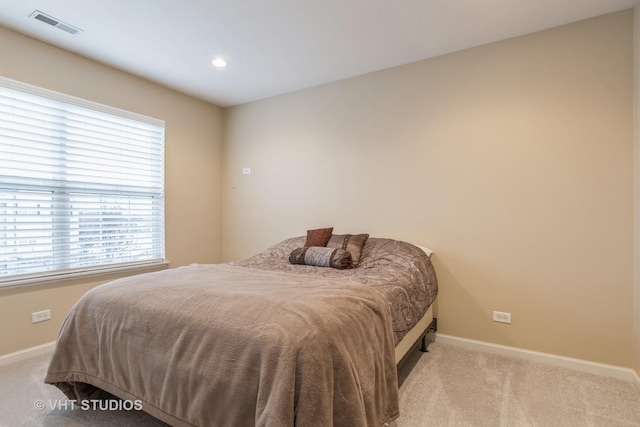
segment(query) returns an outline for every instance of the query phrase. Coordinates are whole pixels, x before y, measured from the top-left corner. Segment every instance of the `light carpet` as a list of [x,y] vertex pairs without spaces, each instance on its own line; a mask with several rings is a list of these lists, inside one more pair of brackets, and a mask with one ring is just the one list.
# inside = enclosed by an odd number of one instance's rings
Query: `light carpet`
[[[428,353],[414,352],[399,372],[401,417],[393,423],[392,427],[473,426],[540,426],[547,427],[582,426],[640,426],[640,393],[633,384],[628,382],[471,350],[460,347],[435,342],[430,344]],[[90,411],[54,407],[65,400],[63,394],[56,388],[43,383],[49,356],[44,355],[0,368],[0,425],[9,427],[34,426],[62,427],[127,426],[158,427],[166,425],[141,411]],[[35,408],[44,403],[44,409]]]

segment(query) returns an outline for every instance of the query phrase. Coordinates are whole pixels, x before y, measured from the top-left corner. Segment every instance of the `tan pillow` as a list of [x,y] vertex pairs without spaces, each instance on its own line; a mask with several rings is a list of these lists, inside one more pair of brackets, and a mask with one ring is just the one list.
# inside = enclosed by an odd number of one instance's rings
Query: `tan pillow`
[[289,257],[290,263],[295,264],[310,265],[322,267],[330,267],[340,269],[344,269],[351,268],[352,264],[352,259],[350,253],[340,248],[330,248],[313,246],[311,247],[297,248],[292,251]]
[[307,230],[307,235],[304,247],[316,246],[321,247],[326,247],[328,242],[332,235],[333,227],[329,228],[323,228],[319,229]]
[[369,237],[369,234],[362,234],[356,235],[347,234],[343,235],[332,235],[329,240],[326,246],[330,248],[341,248],[350,253],[352,258],[352,266],[354,267],[358,265],[364,245]]

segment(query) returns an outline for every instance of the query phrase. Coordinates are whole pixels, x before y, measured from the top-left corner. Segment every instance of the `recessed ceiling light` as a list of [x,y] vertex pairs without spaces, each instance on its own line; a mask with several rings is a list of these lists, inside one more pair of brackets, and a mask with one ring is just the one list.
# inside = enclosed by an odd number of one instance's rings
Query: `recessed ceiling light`
[[212,63],[213,65],[220,68],[226,67],[228,64],[229,63],[225,60],[221,58],[217,58],[212,61]]

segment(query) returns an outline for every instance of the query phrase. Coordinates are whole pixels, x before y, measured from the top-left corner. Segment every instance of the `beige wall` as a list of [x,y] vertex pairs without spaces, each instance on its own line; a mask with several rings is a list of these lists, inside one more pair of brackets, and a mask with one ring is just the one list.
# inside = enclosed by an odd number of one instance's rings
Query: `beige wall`
[[636,372],[640,377],[640,1],[638,1],[634,9],[634,88],[634,166],[634,192],[635,212],[634,217],[635,221],[634,248],[634,336],[634,367]]
[[[225,112],[223,200],[223,244],[225,261],[249,256],[289,236],[303,234],[307,228],[334,226],[336,231],[397,238],[432,247],[441,289],[436,308],[441,333],[627,367],[632,366],[633,268],[632,11],[626,11],[232,108]],[[513,325],[492,323],[491,310],[512,312]],[[251,175],[242,175],[242,167],[251,167]]]
[[[222,260],[221,234],[222,112],[220,108],[155,84],[0,27],[0,75],[9,78],[164,120],[166,124],[165,192],[166,196],[166,255],[172,267],[198,262],[218,262]],[[83,281],[79,280],[20,288],[0,290],[0,355],[52,341],[54,341],[64,316],[81,295],[89,289],[116,276],[110,276]],[[47,309],[52,309],[52,321],[31,325],[31,312]]]

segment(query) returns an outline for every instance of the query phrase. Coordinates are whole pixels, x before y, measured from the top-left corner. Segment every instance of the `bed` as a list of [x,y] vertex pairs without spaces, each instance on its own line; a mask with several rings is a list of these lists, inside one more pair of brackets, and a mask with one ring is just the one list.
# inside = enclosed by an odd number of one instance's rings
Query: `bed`
[[288,259],[293,250],[304,246],[304,236],[284,240],[250,259],[222,264],[193,265],[120,279],[90,290],[72,309],[62,326],[44,382],[57,386],[70,400],[87,401],[118,398],[138,405],[151,415],[173,426],[383,426],[399,416],[396,364],[426,330],[432,317],[431,306],[437,295],[437,280],[431,261],[422,249],[404,242],[379,238],[366,239],[356,268],[342,269],[292,264]]

